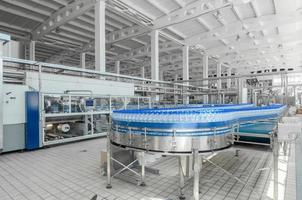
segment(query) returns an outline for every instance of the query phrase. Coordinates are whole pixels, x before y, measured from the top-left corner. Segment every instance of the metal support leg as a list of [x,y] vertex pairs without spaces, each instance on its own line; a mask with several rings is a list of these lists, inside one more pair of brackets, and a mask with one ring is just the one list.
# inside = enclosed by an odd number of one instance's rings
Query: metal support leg
[[108,134],[107,137],[107,184],[106,188],[108,189],[112,188],[111,183],[111,145],[109,136],[109,132]]
[[193,195],[193,199],[195,200],[199,200],[199,174],[201,166],[199,165],[201,165],[198,152],[198,149],[193,149],[194,168],[194,178]]
[[140,186],[146,186],[145,181],[145,152],[141,152],[141,181]]
[[235,151],[235,156],[238,157],[239,157],[239,151],[241,150],[237,149]]
[[184,187],[184,171],[182,165],[182,160],[181,162],[182,157],[180,155],[178,158],[179,163],[178,161],[179,165],[179,198],[180,200],[184,200],[185,198],[183,191]]
[[278,200],[278,161],[279,145],[277,139],[278,138],[274,138],[273,153],[273,164],[274,180],[274,200]]

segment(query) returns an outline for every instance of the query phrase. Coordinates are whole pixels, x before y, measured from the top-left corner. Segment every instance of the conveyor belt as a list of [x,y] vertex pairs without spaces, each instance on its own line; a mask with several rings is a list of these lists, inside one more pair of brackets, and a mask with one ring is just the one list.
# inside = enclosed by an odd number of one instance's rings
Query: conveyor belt
[[[269,134],[275,125],[268,123],[254,124],[250,122],[262,121],[277,118],[281,115],[285,107],[284,105],[276,104],[267,106],[257,107],[251,104],[231,104],[229,105],[202,105],[184,106],[173,108],[143,109],[139,110],[126,110],[114,111],[112,117],[112,133],[110,138],[112,143],[132,148],[143,149],[150,151],[172,152],[176,153],[189,152],[194,148],[202,152],[215,150],[225,148],[231,145],[233,141],[233,127],[237,124],[244,124],[239,128],[240,140],[246,140],[245,136],[254,136],[264,138],[270,140]],[[253,138],[246,138],[249,140],[253,140]]]
[[241,124],[239,130],[239,132],[243,134],[246,133],[263,134],[270,134],[276,126],[276,122],[259,122],[257,123],[253,123]]

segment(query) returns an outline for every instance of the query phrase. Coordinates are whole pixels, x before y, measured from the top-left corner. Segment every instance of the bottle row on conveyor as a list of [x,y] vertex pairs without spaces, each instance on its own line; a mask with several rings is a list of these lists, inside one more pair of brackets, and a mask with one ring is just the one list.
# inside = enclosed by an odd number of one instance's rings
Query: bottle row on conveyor
[[152,151],[156,151],[168,153],[190,153],[194,145],[198,148],[200,152],[218,150],[228,147],[233,143],[234,139],[233,135],[235,125],[242,124],[246,124],[254,121],[265,120],[276,120],[281,116],[285,110],[286,106],[279,104],[258,107],[251,104],[231,104],[219,105],[216,104],[212,105],[197,105],[181,106],[174,108],[143,109],[139,110],[124,110],[114,111],[112,118],[112,130],[110,138],[112,143],[116,145],[127,147]]

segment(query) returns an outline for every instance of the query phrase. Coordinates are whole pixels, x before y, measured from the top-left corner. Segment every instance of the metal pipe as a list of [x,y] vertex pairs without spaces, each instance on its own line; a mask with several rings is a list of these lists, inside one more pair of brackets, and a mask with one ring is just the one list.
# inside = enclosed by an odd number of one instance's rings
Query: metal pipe
[[278,154],[279,148],[278,139],[276,135],[273,140],[274,141],[273,144],[273,164],[274,180],[274,192],[273,197],[274,195],[274,200],[278,200]]
[[107,136],[107,184],[106,188],[108,189],[112,188],[111,183],[111,147],[110,136],[110,132],[108,129]]
[[180,200],[184,200],[185,198],[183,191],[184,187],[184,171],[182,165],[182,161],[181,163],[182,156],[178,156],[179,173],[179,198]]
[[193,165],[194,171],[194,177],[193,194],[193,199],[195,200],[199,200],[199,174],[200,170],[202,167],[202,163],[200,162],[198,149],[193,149],[193,155],[194,167]]
[[145,181],[145,153],[143,150],[141,153],[141,181],[140,186],[146,186]]

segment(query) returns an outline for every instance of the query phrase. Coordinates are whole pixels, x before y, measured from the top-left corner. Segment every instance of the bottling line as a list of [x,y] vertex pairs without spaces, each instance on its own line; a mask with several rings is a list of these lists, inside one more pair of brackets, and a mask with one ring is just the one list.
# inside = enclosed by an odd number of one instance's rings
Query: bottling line
[[[108,134],[107,151],[107,188],[111,188],[111,161],[121,164],[117,159],[112,157],[111,152],[112,145],[124,149],[130,149],[141,153],[141,177],[140,184],[145,186],[145,175],[144,156],[145,152],[149,152],[157,154],[179,156],[179,161],[182,155],[192,155],[193,159],[194,178],[193,195],[195,200],[199,199],[199,174],[201,165],[199,155],[210,152],[220,151],[231,146],[234,142],[234,137],[236,125],[250,123],[254,121],[266,119],[277,120],[281,117],[285,110],[286,106],[279,104],[257,107],[252,104],[240,104],[236,105],[210,105],[190,106],[171,108],[145,109],[135,110],[122,110],[113,112],[111,129]],[[182,189],[184,186],[183,168],[180,160],[179,162],[180,180],[180,191],[179,195],[180,199],[184,199]],[[123,165],[123,169],[117,172],[118,173],[125,169],[129,169],[133,162],[127,165]],[[270,132],[262,134],[271,134],[274,128],[272,126]],[[131,170],[136,176],[138,173]]]

